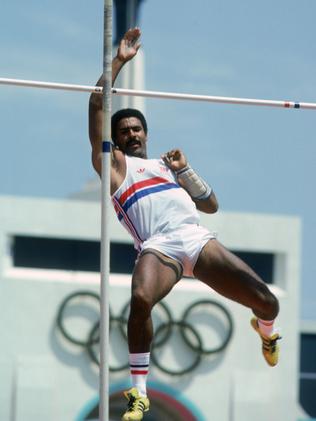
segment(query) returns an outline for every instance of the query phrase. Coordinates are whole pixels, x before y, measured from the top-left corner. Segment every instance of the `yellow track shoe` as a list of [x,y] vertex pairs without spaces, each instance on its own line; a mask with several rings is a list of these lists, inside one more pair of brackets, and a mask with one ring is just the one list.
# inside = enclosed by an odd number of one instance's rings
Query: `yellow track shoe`
[[258,333],[261,338],[262,342],[262,352],[265,359],[267,363],[271,366],[273,366],[277,365],[279,357],[279,346],[276,342],[281,339],[279,333],[275,333],[270,336],[270,337],[263,335],[259,329],[258,323],[258,319],[254,316],[251,320],[251,325],[256,332]]
[[148,397],[140,397],[137,388],[133,388],[123,393],[128,400],[127,409],[125,413],[122,417],[122,421],[138,421],[143,419],[143,414],[149,410],[150,403]]

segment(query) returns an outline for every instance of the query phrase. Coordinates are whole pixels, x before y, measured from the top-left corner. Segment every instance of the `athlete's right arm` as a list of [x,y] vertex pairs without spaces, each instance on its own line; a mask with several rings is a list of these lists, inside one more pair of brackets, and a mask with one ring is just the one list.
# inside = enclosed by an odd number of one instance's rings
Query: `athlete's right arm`
[[[101,178],[102,164],[102,140],[103,112],[102,105],[103,107],[102,95],[96,93],[92,93],[89,102],[89,136],[92,149],[92,163],[94,168]],[[112,65],[112,85],[113,85],[120,71],[124,65],[136,55],[140,45],[138,41],[141,33],[139,28],[134,28],[127,31],[121,41],[117,51],[117,55],[113,58]],[[103,74],[98,81],[96,86],[102,86],[104,79]],[[113,154],[113,159],[115,159],[115,154]]]

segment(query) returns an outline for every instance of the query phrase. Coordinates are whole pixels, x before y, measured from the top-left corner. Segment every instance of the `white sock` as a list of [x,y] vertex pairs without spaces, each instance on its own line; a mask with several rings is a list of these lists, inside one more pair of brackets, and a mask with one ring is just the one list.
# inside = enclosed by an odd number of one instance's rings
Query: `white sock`
[[266,336],[269,337],[273,334],[274,330],[274,320],[269,320],[271,321],[265,320],[263,320],[258,318],[258,326],[261,333]]
[[131,378],[133,387],[137,389],[140,396],[145,397],[147,396],[146,385],[147,377],[149,368],[150,353],[129,353],[129,359]]

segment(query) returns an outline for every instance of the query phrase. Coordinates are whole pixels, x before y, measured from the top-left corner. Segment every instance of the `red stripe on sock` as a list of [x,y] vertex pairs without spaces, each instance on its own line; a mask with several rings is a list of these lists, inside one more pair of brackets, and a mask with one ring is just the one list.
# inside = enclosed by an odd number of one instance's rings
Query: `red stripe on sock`
[[148,374],[148,371],[141,371],[131,370],[131,374],[134,375],[144,375]]

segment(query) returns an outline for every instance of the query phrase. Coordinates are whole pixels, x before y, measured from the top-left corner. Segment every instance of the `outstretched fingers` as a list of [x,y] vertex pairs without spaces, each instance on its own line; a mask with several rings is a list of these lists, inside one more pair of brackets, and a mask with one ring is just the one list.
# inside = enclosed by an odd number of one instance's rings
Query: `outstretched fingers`
[[130,45],[128,46],[132,46],[138,49],[140,46],[141,45],[139,41],[141,35],[141,31],[140,28],[136,27],[128,30],[124,36],[123,40],[124,40]]

